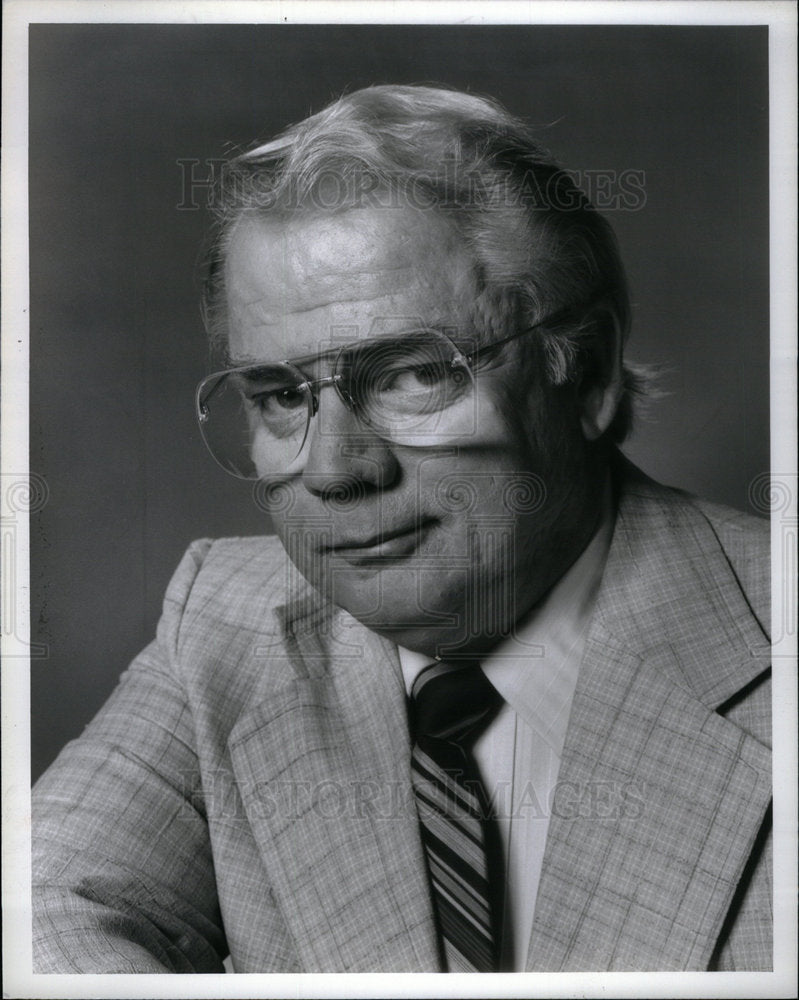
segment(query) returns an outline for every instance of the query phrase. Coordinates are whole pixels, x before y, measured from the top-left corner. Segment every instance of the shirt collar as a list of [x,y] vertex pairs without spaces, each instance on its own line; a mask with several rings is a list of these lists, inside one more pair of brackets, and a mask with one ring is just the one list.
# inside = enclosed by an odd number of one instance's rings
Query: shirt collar
[[[584,642],[609,549],[614,522],[609,483],[605,488],[602,518],[591,540],[578,558],[537,606],[481,662],[482,669],[506,701],[560,757],[564,742],[570,709],[584,648]],[[408,694],[418,672],[431,661],[427,655],[397,647]]]

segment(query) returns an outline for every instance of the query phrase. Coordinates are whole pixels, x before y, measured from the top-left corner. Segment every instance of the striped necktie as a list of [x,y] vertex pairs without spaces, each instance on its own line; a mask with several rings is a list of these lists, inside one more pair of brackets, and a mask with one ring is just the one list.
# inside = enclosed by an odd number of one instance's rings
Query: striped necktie
[[476,662],[450,664],[438,662],[427,667],[417,676],[411,690],[414,743],[412,754],[412,778],[447,971],[499,971],[499,923],[503,882],[501,851],[498,845],[496,824],[491,821],[476,765],[467,750],[503,701]]

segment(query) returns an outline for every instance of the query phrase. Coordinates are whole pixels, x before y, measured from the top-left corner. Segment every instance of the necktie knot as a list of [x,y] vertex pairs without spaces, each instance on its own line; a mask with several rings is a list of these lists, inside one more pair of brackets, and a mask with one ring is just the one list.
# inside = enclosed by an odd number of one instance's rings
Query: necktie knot
[[482,671],[477,661],[454,663],[436,662],[423,669],[414,681],[411,691],[414,730],[416,737],[423,736],[457,742],[478,731],[496,711],[502,702],[502,698]]

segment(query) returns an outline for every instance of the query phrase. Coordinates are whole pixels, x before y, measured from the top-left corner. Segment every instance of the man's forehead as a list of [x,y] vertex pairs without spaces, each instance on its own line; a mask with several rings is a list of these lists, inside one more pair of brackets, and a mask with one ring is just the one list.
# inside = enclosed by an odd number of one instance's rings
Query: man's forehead
[[226,272],[229,282],[262,275],[264,265],[277,277],[335,283],[343,276],[356,281],[361,279],[367,287],[371,276],[408,269],[417,269],[426,262],[435,261],[438,268],[455,266],[467,256],[466,249],[453,226],[440,213],[405,207],[358,208],[336,213],[310,215],[306,213],[280,218],[247,213],[235,223],[227,239]]
[[232,354],[262,353],[262,340],[317,350],[317,344],[306,344],[309,331],[336,340],[378,336],[423,325],[462,327],[475,290],[471,259],[446,220],[432,213],[406,209],[359,209],[333,215],[277,221],[247,215],[237,222],[229,238],[226,268],[228,319]]

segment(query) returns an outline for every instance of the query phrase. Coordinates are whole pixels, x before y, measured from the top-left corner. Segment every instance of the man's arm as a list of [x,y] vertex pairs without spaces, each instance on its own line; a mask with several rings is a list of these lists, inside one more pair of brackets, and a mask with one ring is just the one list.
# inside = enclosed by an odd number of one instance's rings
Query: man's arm
[[34,971],[39,973],[224,972],[222,961],[227,952],[217,898],[210,842],[202,798],[191,713],[174,666],[174,650],[182,610],[203,551],[197,545],[190,550],[170,586],[157,639],[135,660],[111,698],[79,739],[68,745],[37,785],[33,794],[33,863]]

